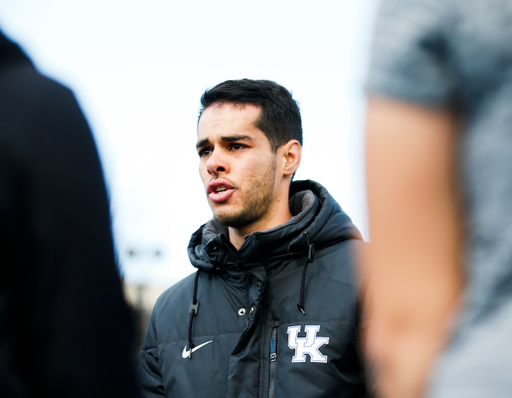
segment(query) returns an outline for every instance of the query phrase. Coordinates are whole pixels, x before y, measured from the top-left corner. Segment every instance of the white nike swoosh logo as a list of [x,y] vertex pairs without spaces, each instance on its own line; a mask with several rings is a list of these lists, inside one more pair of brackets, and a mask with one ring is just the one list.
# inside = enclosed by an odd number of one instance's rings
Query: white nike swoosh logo
[[208,344],[213,342],[213,340],[211,340],[197,346],[196,346],[190,350],[188,350],[188,345],[184,347],[182,354],[182,357],[185,358],[189,358],[191,354],[192,353],[193,353],[204,346]]

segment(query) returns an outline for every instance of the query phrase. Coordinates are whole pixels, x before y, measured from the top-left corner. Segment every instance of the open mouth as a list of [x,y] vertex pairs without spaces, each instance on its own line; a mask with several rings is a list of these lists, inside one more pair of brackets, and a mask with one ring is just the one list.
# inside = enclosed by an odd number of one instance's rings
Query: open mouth
[[220,203],[226,201],[231,195],[235,190],[231,184],[226,181],[220,180],[213,180],[207,185],[208,196],[212,201],[216,203]]

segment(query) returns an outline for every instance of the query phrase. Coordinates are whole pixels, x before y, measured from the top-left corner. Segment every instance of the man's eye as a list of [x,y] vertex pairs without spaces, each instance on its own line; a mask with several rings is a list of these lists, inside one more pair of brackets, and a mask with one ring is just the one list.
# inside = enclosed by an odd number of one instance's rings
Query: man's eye
[[241,144],[236,144],[236,143],[232,145],[232,149],[237,151],[242,149],[246,147],[245,146]]
[[205,149],[201,149],[198,153],[200,157],[204,157],[210,155],[212,151],[210,148],[203,148]]

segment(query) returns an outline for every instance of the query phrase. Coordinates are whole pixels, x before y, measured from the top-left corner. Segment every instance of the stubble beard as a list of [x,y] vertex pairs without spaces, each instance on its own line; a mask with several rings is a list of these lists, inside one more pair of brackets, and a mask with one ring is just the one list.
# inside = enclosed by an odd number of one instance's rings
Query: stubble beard
[[276,162],[274,157],[265,171],[259,178],[252,181],[245,194],[245,200],[241,209],[228,212],[219,211],[214,216],[219,223],[226,226],[234,228],[240,228],[248,225],[258,220],[266,213],[274,199],[274,191],[276,168]]

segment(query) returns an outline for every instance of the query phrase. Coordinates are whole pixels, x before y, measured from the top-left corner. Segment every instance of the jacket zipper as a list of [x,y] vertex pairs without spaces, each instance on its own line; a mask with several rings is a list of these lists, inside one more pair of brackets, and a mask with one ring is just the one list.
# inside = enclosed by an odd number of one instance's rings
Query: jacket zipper
[[269,394],[269,398],[273,398],[275,393],[275,386],[276,370],[277,364],[278,342],[278,327],[274,327],[271,332],[270,345],[270,373]]

